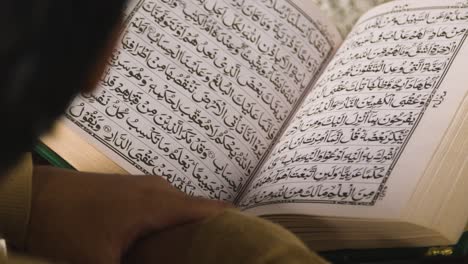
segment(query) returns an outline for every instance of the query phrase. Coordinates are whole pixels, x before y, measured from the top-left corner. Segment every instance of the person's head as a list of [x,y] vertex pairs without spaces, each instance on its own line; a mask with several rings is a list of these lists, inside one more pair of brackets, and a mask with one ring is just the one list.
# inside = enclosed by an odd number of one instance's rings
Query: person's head
[[80,90],[96,84],[92,81],[99,70],[104,55],[109,47],[111,37],[118,26],[126,0],[4,0],[0,9],[0,138],[0,175],[24,152],[31,148],[40,134],[50,127],[54,120],[59,117],[75,94]]

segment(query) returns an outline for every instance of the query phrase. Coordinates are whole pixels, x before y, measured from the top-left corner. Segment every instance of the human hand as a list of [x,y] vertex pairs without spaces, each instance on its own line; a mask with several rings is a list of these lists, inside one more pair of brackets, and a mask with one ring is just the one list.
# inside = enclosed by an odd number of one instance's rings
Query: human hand
[[221,212],[227,205],[222,202],[190,197],[174,188],[163,179],[156,176],[130,176],[83,173],[49,167],[35,167],[33,181],[33,190],[30,221],[27,240],[27,250],[30,254],[55,260],[76,263],[99,264],[104,263],[108,264],[119,263],[121,257],[131,245],[137,239],[151,232],[159,231],[183,224],[194,222]]
[[[197,242],[197,238],[200,234],[206,235],[202,229],[206,224],[204,220],[198,222],[181,225],[155,233],[150,234],[137,241],[131,246],[122,259],[122,264],[160,264],[164,263],[177,264],[181,264],[190,263],[197,258],[193,259],[193,254],[192,250]],[[220,250],[216,248],[208,247],[206,251],[216,250]]]

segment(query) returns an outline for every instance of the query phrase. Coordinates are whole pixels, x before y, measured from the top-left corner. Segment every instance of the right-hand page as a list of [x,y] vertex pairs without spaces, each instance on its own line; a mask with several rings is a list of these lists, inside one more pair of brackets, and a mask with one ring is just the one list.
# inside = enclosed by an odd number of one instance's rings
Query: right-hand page
[[468,34],[468,1],[436,1],[395,1],[378,7],[365,14],[357,23],[306,99],[273,151],[243,196],[240,206],[257,214],[289,213],[357,217],[368,217],[397,218],[401,209],[408,200],[468,91],[468,74],[467,70],[468,47],[465,40]]

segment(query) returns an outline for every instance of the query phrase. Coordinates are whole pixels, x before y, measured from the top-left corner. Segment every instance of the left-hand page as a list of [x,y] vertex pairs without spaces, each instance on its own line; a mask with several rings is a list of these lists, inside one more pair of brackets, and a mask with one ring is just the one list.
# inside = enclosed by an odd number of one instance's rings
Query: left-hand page
[[65,124],[93,146],[130,173],[160,175],[188,194],[222,200],[232,201],[268,151],[272,143],[306,91],[310,88],[321,69],[330,58],[340,41],[336,31],[311,4],[281,0],[276,1],[214,0],[142,0],[132,2],[127,12],[122,35],[96,91],[79,95],[66,112]]

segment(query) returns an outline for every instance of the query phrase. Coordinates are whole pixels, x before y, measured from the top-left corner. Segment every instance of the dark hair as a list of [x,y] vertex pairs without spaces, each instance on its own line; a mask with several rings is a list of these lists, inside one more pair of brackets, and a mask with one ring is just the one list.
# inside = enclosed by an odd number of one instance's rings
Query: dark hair
[[59,117],[75,94],[89,82],[91,71],[102,54],[122,14],[126,0],[7,0],[2,2],[0,10],[0,138],[0,174],[15,162],[21,154],[31,148],[39,135],[49,128],[55,119]]

